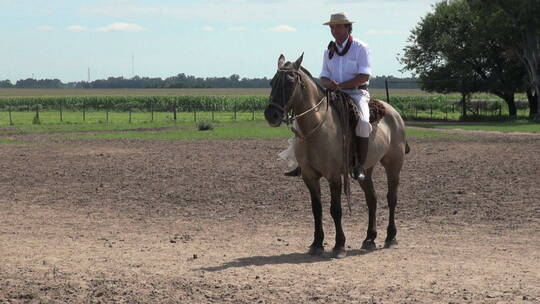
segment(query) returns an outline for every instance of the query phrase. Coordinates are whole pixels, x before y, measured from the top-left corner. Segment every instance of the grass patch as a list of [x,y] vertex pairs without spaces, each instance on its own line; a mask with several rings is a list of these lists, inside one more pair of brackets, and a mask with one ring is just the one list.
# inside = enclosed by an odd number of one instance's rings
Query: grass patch
[[265,122],[253,122],[221,123],[214,124],[214,130],[200,131],[195,123],[188,123],[177,125],[174,129],[162,130],[131,131],[111,132],[104,132],[96,134],[73,134],[63,135],[69,138],[96,139],[143,139],[172,140],[181,139],[185,140],[204,139],[262,139],[285,138],[291,137],[292,133],[287,126],[283,126],[276,128],[272,128]]
[[[272,139],[289,138],[294,135],[289,128],[285,125],[275,128],[271,127],[265,122],[254,122],[220,123],[214,124],[214,130],[198,131],[198,125],[193,123],[178,125],[173,129],[161,130],[122,131],[112,132],[104,132],[88,134],[73,134],[61,135],[68,138],[89,139],[126,139],[149,140],[188,140],[211,139]],[[459,134],[449,134],[437,130],[419,129],[407,129],[407,138],[420,138],[441,139],[460,138],[466,136]]]
[[0,138],[0,145],[5,144],[14,144],[18,142],[13,139],[7,138]]
[[540,124],[536,123],[532,123],[527,121],[509,121],[505,122],[463,122],[449,123],[427,122],[420,123],[416,122],[408,122],[407,125],[412,126],[431,129],[454,129],[471,130],[494,131],[502,132],[506,133],[513,132],[536,133],[540,133]]

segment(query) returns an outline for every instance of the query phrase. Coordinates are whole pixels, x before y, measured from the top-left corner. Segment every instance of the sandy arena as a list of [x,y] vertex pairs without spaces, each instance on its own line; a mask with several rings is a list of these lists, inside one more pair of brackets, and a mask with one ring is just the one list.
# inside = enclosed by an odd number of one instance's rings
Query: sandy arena
[[399,245],[392,249],[380,249],[386,235],[387,213],[385,175],[380,165],[375,172],[375,183],[378,195],[378,249],[369,253],[359,249],[367,228],[367,208],[359,186],[353,183],[352,214],[344,201],[344,227],[347,238],[348,256],[340,261],[330,258],[335,234],[329,212],[329,190],[323,182],[324,224],[327,243],[325,257],[313,257],[306,254],[313,235],[313,224],[308,192],[301,179],[281,176],[284,168],[276,156],[286,145],[286,140],[216,140],[212,141],[74,140],[46,134],[11,136],[23,144],[0,144],[0,303],[391,303],[540,303],[540,136],[463,132],[458,139],[412,139],[402,174],[396,218]]

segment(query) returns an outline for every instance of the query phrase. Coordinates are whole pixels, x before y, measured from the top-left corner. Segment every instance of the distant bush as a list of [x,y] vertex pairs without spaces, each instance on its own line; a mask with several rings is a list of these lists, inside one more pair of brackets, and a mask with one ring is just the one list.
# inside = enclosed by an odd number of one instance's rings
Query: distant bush
[[214,128],[213,124],[208,122],[200,121],[197,125],[199,131],[213,130]]

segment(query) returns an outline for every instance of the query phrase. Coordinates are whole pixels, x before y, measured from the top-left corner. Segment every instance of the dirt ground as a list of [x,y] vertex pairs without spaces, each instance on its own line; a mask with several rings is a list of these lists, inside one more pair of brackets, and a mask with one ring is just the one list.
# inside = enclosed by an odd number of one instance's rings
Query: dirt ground
[[324,182],[324,215],[327,244],[324,257],[310,257],[306,253],[314,233],[308,192],[300,179],[282,177],[284,168],[276,154],[286,146],[286,140],[145,141],[131,140],[75,140],[43,135],[13,135],[24,144],[0,144],[0,303],[207,303],[540,303],[540,136],[476,133],[450,140],[426,139],[409,140],[412,151],[407,157],[402,176],[397,212],[398,246],[392,249],[380,249],[386,234],[387,213],[385,173],[380,166],[375,173],[379,201],[377,250],[369,252],[359,250],[367,228],[367,209],[358,185],[353,185],[352,214],[344,201],[344,227],[347,238],[348,256],[340,260],[331,259],[334,231],[329,211],[329,193]]

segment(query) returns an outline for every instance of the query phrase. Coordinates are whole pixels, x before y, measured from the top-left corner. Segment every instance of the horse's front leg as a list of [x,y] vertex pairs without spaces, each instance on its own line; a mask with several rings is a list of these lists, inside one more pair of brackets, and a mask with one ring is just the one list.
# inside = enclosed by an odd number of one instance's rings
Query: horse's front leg
[[346,238],[343,230],[341,221],[342,215],[341,197],[342,185],[341,177],[339,176],[331,180],[330,179],[331,203],[331,214],[335,224],[336,236],[335,245],[333,249],[333,254],[334,258],[342,258],[346,257],[345,244]]
[[322,222],[322,207],[321,200],[320,181],[320,177],[308,177],[303,174],[303,179],[310,192],[312,209],[314,220],[314,238],[313,242],[310,246],[309,253],[311,255],[322,255],[324,252],[324,234]]

